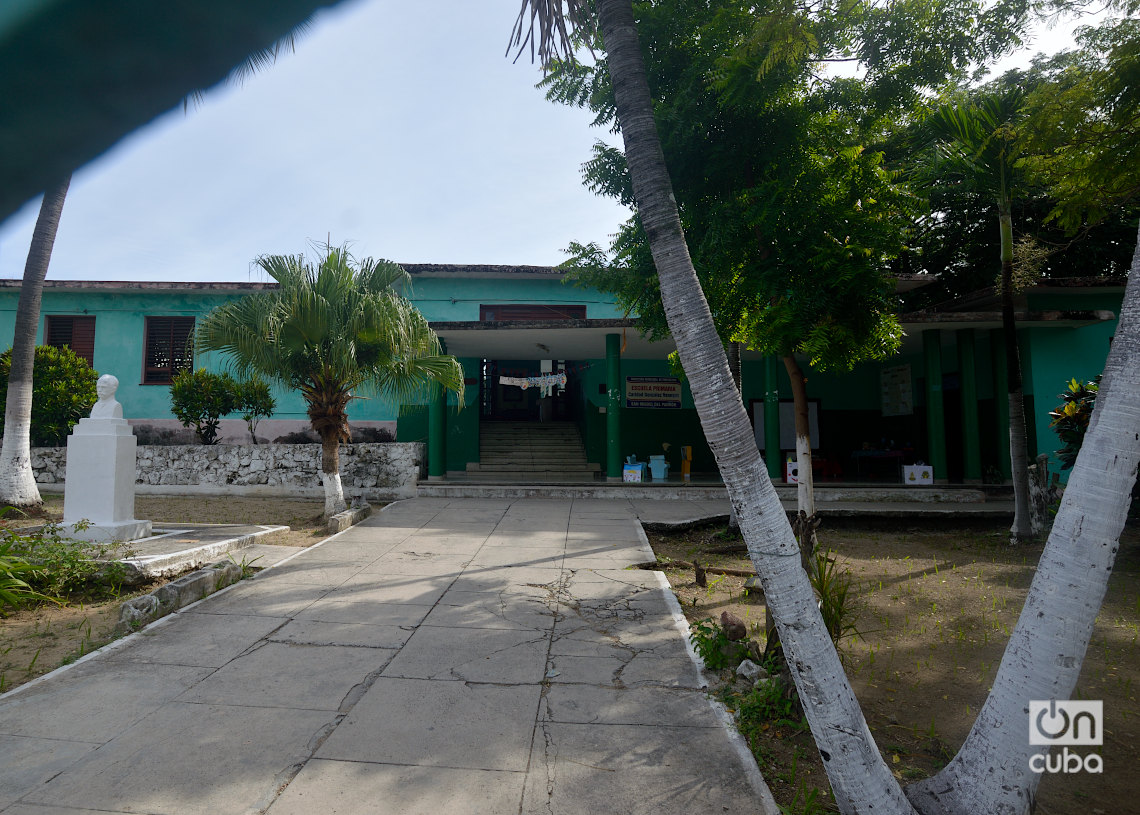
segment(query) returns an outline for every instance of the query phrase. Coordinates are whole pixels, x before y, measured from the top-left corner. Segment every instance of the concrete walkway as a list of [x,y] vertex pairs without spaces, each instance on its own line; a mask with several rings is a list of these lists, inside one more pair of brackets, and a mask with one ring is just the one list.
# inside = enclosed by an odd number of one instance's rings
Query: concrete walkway
[[312,815],[316,813],[515,813],[555,815],[777,813],[755,765],[709,705],[679,626],[680,614],[659,573],[622,568],[652,558],[628,500],[424,498],[398,503],[344,533],[54,674],[0,697],[0,807],[4,815],[123,813]]

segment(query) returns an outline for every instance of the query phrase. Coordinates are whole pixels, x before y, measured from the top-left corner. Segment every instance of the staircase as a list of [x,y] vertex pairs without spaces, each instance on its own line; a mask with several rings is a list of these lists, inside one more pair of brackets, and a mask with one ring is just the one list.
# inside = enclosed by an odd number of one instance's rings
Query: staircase
[[467,464],[467,480],[472,481],[495,482],[512,484],[593,482],[598,477],[599,465],[587,462],[584,449],[577,426],[571,422],[485,422],[480,423],[480,462]]

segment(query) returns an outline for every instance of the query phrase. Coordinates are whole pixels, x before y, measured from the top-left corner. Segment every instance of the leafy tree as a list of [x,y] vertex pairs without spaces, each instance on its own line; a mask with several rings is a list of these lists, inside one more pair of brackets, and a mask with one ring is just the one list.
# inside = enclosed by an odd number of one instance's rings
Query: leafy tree
[[1029,540],[1041,531],[1040,522],[1033,519],[1030,504],[1023,385],[1014,314],[1014,244],[1012,222],[1012,200],[1019,173],[1018,127],[1024,101],[1024,92],[1014,85],[1001,93],[985,93],[939,107],[930,118],[929,125],[936,138],[941,140],[945,156],[960,172],[964,180],[984,195],[989,195],[996,204],[1000,237],[1000,287],[1003,335],[1008,376],[1009,430],[1010,457],[1015,503],[1015,513],[1010,539],[1016,542]]
[[172,411],[184,427],[193,427],[201,443],[205,445],[217,444],[217,435],[221,417],[238,409],[238,384],[228,373],[218,374],[200,369],[181,371],[173,378],[170,391]]
[[1125,159],[1140,151],[1140,4],[1134,0],[1110,0],[1103,5],[1108,13],[1099,25],[1077,29],[1078,49],[1038,61],[1033,69],[1041,78],[1026,100],[1027,125],[1023,137],[1027,166],[1048,190],[1056,205],[1048,216],[1071,234],[1111,218],[1116,207],[1140,200],[1140,169],[1135,161]]
[[[34,371],[30,425],[30,440],[32,447],[61,446],[80,419],[88,415],[97,398],[96,385],[98,375],[84,360],[67,347],[37,346],[34,355]],[[5,404],[8,391],[13,352],[9,350],[0,355],[0,402]],[[7,415],[0,404],[0,421],[7,423]]]
[[[814,516],[806,379],[800,358],[816,369],[845,368],[894,353],[903,334],[893,314],[893,287],[886,276],[890,260],[902,250],[912,200],[884,165],[882,152],[868,145],[883,136],[885,102],[848,82],[820,87],[813,77],[811,57],[833,53],[859,24],[829,16],[827,10],[800,16],[779,4],[765,4],[759,21],[755,5],[729,0],[682,2],[637,5],[649,81],[656,94],[655,115],[692,257],[723,342],[738,342],[782,360],[791,380],[795,407],[800,510]],[[596,246],[573,246],[570,267],[582,282],[615,293],[620,306],[639,315],[640,329],[654,340],[669,334],[646,233],[636,216],[624,226],[607,253]],[[546,83],[551,99],[591,108],[598,124],[613,124],[615,99],[603,63],[593,68],[563,62]],[[583,171],[587,187],[630,204],[632,195],[625,155],[600,143]],[[769,47],[778,32],[800,44],[785,51]]]
[[271,393],[268,383],[258,377],[254,376],[236,383],[236,410],[243,413],[242,419],[246,422],[253,444],[257,444],[256,428],[259,421],[272,415],[276,409],[276,403]]
[[[1097,411],[1033,580],[1026,603],[987,700],[963,748],[937,776],[903,791],[877,748],[834,649],[805,572],[798,564],[798,545],[752,439],[747,414],[736,397],[727,360],[690,256],[654,119],[654,99],[648,83],[630,0],[596,0],[597,17],[629,167],[634,200],[655,262],[667,320],[690,383],[705,434],[715,454],[749,552],[764,585],[766,601],[774,614],[791,671],[841,812],[923,813],[949,815],[985,812],[1023,813],[1030,811],[1041,776],[1029,770],[1030,747],[1022,726],[1028,699],[1066,698],[1073,690],[1107,584],[1140,458],[1140,438],[1134,406],[1140,402],[1140,235],[1116,337],[1106,367],[1102,408]],[[588,24],[586,3],[572,0],[565,12],[560,0],[525,0],[517,23],[515,42],[527,42],[521,31],[536,32],[538,54],[544,62],[573,53],[574,42],[566,36],[567,20]]]
[[261,256],[256,262],[280,285],[277,290],[251,295],[213,310],[197,327],[197,349],[224,352],[236,371],[263,376],[302,393],[310,420],[322,443],[322,467],[326,514],[337,513],[346,507],[339,472],[339,443],[350,441],[347,406],[360,390],[370,389],[407,403],[423,395],[433,383],[462,395],[463,372],[456,358],[441,353],[440,342],[424,317],[399,291],[411,282],[406,272],[394,262],[352,258],[346,248],[325,247],[315,265],[301,256]]

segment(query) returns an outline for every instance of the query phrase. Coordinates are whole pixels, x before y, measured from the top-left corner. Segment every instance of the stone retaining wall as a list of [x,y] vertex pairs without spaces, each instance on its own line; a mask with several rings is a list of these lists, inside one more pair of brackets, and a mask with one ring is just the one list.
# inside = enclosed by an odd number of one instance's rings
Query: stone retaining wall
[[[136,494],[263,494],[297,497],[319,497],[324,494],[320,478],[321,446],[316,444],[266,444],[262,445],[235,445],[139,446],[137,455]],[[340,446],[341,479],[347,497],[383,500],[413,497],[425,464],[425,446],[421,443],[360,443]],[[63,486],[65,479],[66,448],[32,448],[32,467],[40,486]]]

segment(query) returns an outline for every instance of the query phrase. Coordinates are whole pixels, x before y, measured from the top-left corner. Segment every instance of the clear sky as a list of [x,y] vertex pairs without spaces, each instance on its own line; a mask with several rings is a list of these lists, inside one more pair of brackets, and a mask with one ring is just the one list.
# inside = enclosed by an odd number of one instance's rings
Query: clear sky
[[[215,281],[262,280],[250,263],[259,254],[292,254],[306,250],[310,241],[350,242],[356,254],[412,263],[558,264],[569,241],[605,243],[629,212],[581,187],[580,168],[597,138],[620,144],[618,137],[589,126],[590,114],[550,103],[535,86],[542,74],[526,57],[515,63],[503,56],[520,0],[350,0],[320,15],[295,49],[243,85],[215,88],[200,107],[171,112],[123,140],[112,151],[74,174],[47,278],[51,279]],[[21,278],[39,201],[32,201],[0,226],[0,278]],[[1068,37],[1064,27],[1036,46],[1052,52]]]

